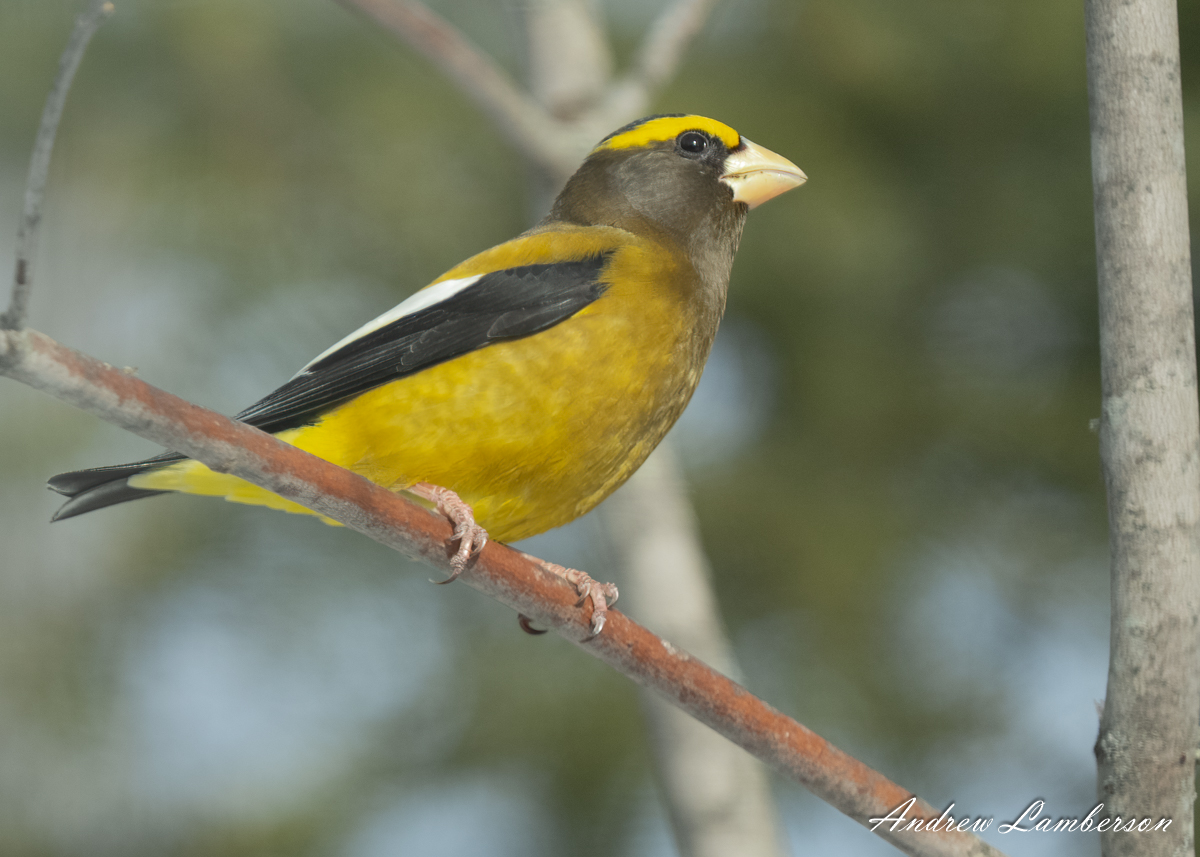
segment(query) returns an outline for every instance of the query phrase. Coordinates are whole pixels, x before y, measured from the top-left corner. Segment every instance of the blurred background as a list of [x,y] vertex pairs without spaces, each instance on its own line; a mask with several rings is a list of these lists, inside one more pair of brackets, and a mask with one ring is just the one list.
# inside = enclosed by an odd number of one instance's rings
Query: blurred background
[[[690,481],[725,618],[751,690],[940,808],[1011,822],[1037,797],[1054,816],[1085,814],[1094,802],[1093,746],[1108,654],[1104,491],[1090,422],[1100,411],[1082,4],[1024,0],[725,0],[655,109],[711,114],[802,166],[809,185],[752,213],[734,272],[726,321],[700,392],[673,434]],[[136,503],[50,526],[57,501],[43,482],[63,470],[137,459],[157,449],[11,381],[1,381],[0,414],[0,856],[71,855],[671,855],[675,852],[654,785],[634,686],[557,638],[522,635],[511,612],[462,586],[431,587],[431,573],[352,533],[282,514],[183,496]],[[531,217],[523,161],[449,82],[383,32],[326,0],[124,0],[93,42],[70,97],[52,166],[31,325],[193,401],[231,414],[280,383],[317,353],[466,256],[522,231]],[[43,100],[80,1],[0,0],[0,271],[10,271],[25,172]],[[793,854],[893,854],[892,848],[789,782],[774,783]],[[515,5],[445,0],[431,4],[520,76],[523,58]],[[521,546],[612,580],[613,551],[598,515]],[[1013,855],[1096,854],[1098,841],[1085,834],[996,836],[987,837]],[[1187,88],[1199,72],[1200,9],[1181,8],[1187,132],[1200,133],[1200,105]],[[617,0],[604,13],[623,59],[658,7]]]

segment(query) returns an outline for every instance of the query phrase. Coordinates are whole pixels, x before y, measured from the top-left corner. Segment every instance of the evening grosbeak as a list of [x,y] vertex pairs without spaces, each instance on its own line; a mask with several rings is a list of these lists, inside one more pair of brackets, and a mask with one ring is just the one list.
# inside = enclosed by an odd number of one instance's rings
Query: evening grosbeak
[[[518,237],[471,257],[315,358],[290,380],[236,418],[395,491],[407,491],[435,504],[452,521],[459,544],[453,577],[489,537],[509,543],[567,523],[592,509],[630,477],[674,424],[696,389],[723,312],[732,263],[748,210],[806,181],[804,173],[789,161],[746,140],[726,124],[692,114],[650,116],[621,128],[601,141],[563,188],[546,219]],[[166,492],[198,493],[305,514],[313,512],[262,488],[171,452],[140,462],[65,473],[51,478],[48,487],[70,498],[54,516],[57,521],[109,505]],[[559,568],[593,604],[593,627],[598,631],[615,588],[596,587],[583,573]]]

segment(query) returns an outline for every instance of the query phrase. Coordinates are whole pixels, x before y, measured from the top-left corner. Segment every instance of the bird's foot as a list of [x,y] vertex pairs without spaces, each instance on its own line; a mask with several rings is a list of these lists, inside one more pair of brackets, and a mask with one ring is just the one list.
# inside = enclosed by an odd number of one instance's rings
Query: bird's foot
[[[585,572],[540,560],[537,560],[544,569],[564,579],[574,587],[579,596],[576,606],[583,606],[590,597],[592,603],[591,628],[590,638],[599,635],[606,623],[608,608],[617,602],[619,593],[615,584],[597,582]],[[528,632],[535,629],[527,628],[528,618],[520,617],[526,620],[520,624]]]
[[443,584],[453,582],[461,575],[470,559],[480,554],[488,539],[488,533],[475,522],[473,512],[470,506],[451,490],[420,481],[406,490],[434,504],[438,513],[447,518],[454,528],[451,540],[459,542],[459,547],[451,561],[451,574],[447,579],[436,582]]

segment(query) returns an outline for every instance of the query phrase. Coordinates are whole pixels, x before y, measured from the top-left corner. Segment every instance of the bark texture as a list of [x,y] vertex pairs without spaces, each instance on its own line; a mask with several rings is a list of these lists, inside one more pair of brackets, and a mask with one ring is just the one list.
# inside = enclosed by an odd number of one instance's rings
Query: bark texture
[[1173,819],[1166,833],[1106,832],[1101,835],[1103,855],[1192,855],[1193,847],[1194,768],[1200,729],[1200,675],[1197,646],[1200,611],[1200,482],[1198,413],[1177,20],[1174,0],[1087,0],[1088,63],[1099,292],[1103,399],[1100,438],[1108,498],[1112,567],[1112,612],[1108,688],[1096,748],[1099,796],[1107,817]]

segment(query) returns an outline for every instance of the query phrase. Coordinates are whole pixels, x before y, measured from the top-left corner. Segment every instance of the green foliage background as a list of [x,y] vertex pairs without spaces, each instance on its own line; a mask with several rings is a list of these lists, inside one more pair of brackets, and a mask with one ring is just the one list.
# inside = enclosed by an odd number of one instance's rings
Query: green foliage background
[[[732,0],[722,5],[656,109],[712,114],[804,167],[810,184],[752,214],[734,274],[719,371],[679,432],[723,609],[751,689],[939,806],[1009,821],[1039,795],[1060,816],[1092,806],[1093,701],[1103,695],[1107,629],[1104,494],[1090,420],[1100,411],[1082,4],[991,0]],[[520,635],[511,614],[462,587],[429,587],[427,572],[352,534],[307,520],[186,497],[134,504],[50,527],[56,500],[41,487],[51,473],[147,455],[146,444],[10,382],[0,396],[0,855],[670,854],[633,687],[558,640]],[[32,325],[196,402],[232,413],[286,378],[313,355],[471,253],[518,233],[530,220],[524,164],[470,104],[423,61],[366,22],[323,0],[124,0],[93,44],[69,101],[52,170]],[[61,0],[0,0],[0,235],[15,235],[28,152],[76,3]],[[892,853],[881,842],[782,782],[780,808],[796,853]],[[519,75],[522,62],[516,8],[446,0],[436,6]],[[602,515],[536,541],[531,550],[612,578]],[[1184,2],[1181,21],[1188,130],[1194,139],[1200,114],[1191,93],[1200,15]],[[628,54],[654,11],[621,2],[606,13],[620,56]],[[1083,837],[999,844],[1020,854],[1095,853],[1096,842]]]

